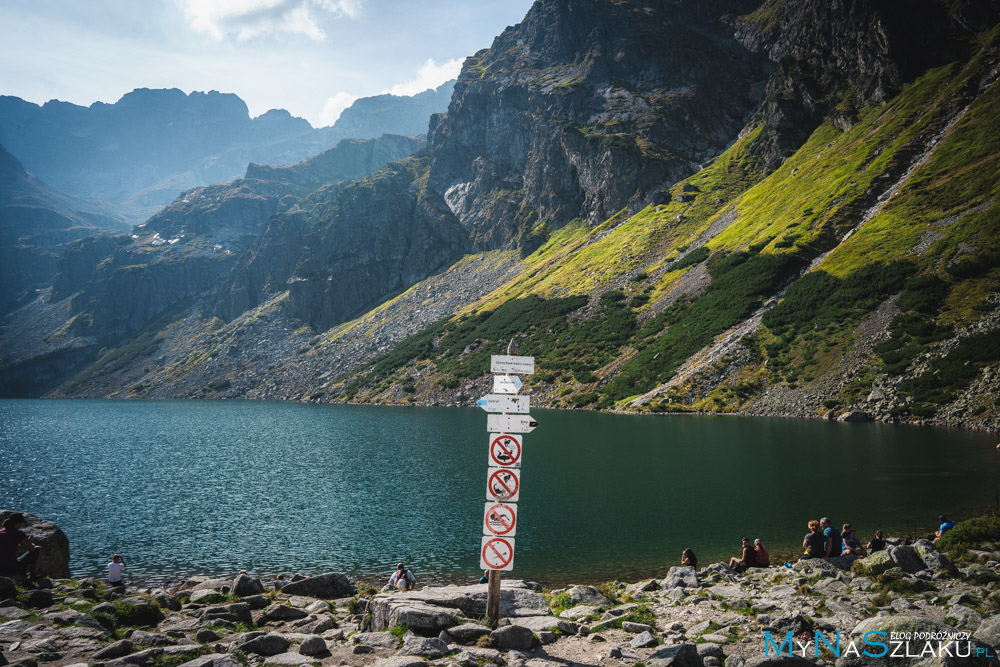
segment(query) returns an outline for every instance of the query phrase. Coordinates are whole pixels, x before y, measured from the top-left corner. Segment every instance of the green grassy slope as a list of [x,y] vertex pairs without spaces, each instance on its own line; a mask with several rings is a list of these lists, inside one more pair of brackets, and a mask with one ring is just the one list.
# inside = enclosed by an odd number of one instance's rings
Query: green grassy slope
[[[753,128],[710,165],[671,189],[672,200],[629,217],[621,213],[596,228],[571,223],[525,260],[521,275],[455,316],[431,326],[339,384],[341,398],[383,401],[385,388],[408,380],[413,365],[435,368],[409,392],[417,397],[487,374],[489,354],[501,352],[511,336],[521,336],[521,350],[537,356],[539,372],[531,381],[537,394],[551,405],[624,407],[631,398],[667,382],[684,362],[784,289],[782,301],[763,315],[763,325],[747,338],[737,372],[648,401],[638,409],[740,410],[771,387],[805,388],[835,370],[840,359],[857,347],[857,325],[889,298],[896,315],[880,335],[869,370],[846,387],[826,391],[826,407],[844,409],[868,392],[876,378],[894,377],[900,386],[894,416],[926,417],[956,397],[983,368],[1000,360],[992,335],[967,338],[963,332],[997,307],[995,294],[1000,283],[1000,227],[997,222],[997,161],[1000,154],[1000,92],[995,84],[978,90],[991,65],[985,56],[999,41],[996,33],[984,37],[980,56],[927,72],[887,104],[866,110],[846,132],[826,122],[774,173],[762,174],[757,154],[760,128]],[[708,286],[680,291],[689,272],[700,272]],[[799,278],[800,269],[819,261]]]

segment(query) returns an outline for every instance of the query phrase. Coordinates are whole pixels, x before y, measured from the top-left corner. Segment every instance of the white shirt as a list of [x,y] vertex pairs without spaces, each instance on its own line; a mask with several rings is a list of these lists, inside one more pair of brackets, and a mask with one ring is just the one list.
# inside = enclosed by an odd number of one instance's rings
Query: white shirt
[[121,572],[126,567],[124,563],[111,562],[108,566],[109,572],[109,581],[115,582],[121,580]]

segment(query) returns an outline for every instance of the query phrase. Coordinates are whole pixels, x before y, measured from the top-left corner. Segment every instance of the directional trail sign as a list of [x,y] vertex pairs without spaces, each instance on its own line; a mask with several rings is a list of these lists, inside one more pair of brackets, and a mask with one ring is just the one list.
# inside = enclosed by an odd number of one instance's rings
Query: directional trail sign
[[493,392],[497,394],[517,394],[523,384],[519,377],[511,375],[512,376],[494,375]]
[[492,468],[488,468],[488,475],[486,495],[487,500],[494,501],[515,502],[519,499],[520,471],[515,468]]
[[492,432],[521,433],[526,433],[530,432],[539,425],[537,421],[533,420],[530,415],[516,415],[488,414],[487,429]]
[[477,401],[477,405],[488,412],[520,413],[527,414],[530,409],[528,396],[515,396],[492,394],[486,394]]
[[484,536],[482,539],[480,568],[494,570],[509,571],[513,569],[513,560],[515,539],[497,536]]
[[491,373],[512,373],[530,375],[534,373],[534,357],[505,355],[491,355]]
[[495,434],[490,434],[490,443],[489,466],[494,467],[516,467],[521,466],[522,442],[521,436],[510,434]]
[[485,510],[483,532],[484,535],[496,535],[512,537],[516,534],[517,512],[517,504],[495,503],[486,503]]

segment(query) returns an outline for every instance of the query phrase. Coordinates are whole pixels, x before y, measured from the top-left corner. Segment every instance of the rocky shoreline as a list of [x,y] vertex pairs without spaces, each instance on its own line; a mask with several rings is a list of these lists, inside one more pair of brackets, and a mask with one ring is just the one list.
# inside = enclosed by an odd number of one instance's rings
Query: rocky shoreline
[[[67,667],[296,667],[300,665],[415,667],[426,665],[534,667],[557,665],[734,667],[820,664],[853,665],[1000,665],[1000,545],[966,552],[958,568],[925,539],[910,545],[895,544],[862,560],[836,557],[738,573],[719,562],[700,569],[672,566],[662,578],[543,591],[538,584],[510,579],[502,583],[500,624],[494,628],[484,625],[486,585],[427,586],[411,592],[382,592],[337,572],[292,581],[278,592],[243,572],[232,580],[195,576],[172,588],[112,588],[99,579],[46,579],[17,588],[10,579],[0,578],[0,665]],[[846,646],[871,631],[920,633],[955,638],[950,652],[974,651],[971,657],[930,657],[922,642],[914,642],[910,652],[925,651],[920,657],[879,659],[848,653]],[[841,656],[824,648],[815,656],[816,632],[835,645],[840,632]],[[804,644],[787,643],[780,658],[774,650],[788,638]]]

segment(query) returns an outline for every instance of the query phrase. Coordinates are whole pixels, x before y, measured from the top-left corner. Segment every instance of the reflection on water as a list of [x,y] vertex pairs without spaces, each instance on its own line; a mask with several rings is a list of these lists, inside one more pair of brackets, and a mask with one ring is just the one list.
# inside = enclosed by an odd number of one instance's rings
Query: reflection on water
[[[135,575],[227,574],[243,568],[258,574],[336,570],[367,575],[389,572],[400,559],[427,578],[476,579],[488,455],[485,413],[478,409],[405,408],[232,401],[70,401],[0,400],[0,504],[50,518],[71,538],[71,569],[80,576],[100,574],[112,553],[123,552]],[[828,515],[837,523],[851,521],[865,540],[878,528],[932,528],[939,513],[955,514],[990,503],[1000,487],[1000,454],[987,434],[954,430],[816,421],[684,416],[639,417],[580,412],[534,411],[542,426],[525,438],[514,575],[549,582],[639,578],[661,574],[690,545],[703,562],[737,554],[740,537],[761,538],[773,551],[798,547],[808,519]]]

